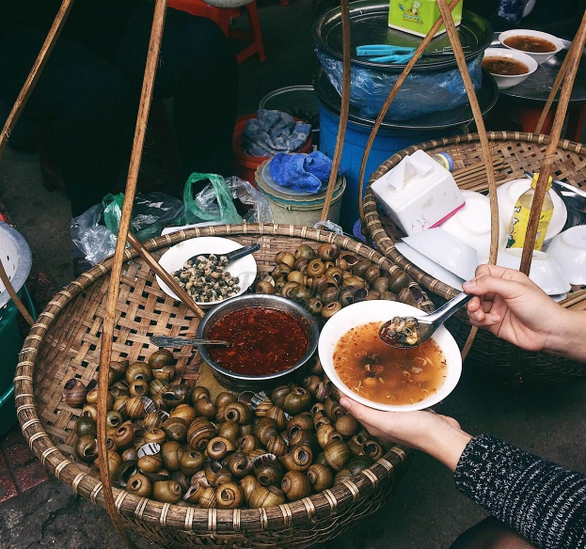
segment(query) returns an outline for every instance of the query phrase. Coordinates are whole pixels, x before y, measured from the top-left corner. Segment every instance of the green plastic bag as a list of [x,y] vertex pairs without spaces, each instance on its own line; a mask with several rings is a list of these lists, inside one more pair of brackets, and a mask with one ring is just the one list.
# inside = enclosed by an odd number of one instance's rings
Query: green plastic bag
[[[179,224],[193,224],[212,221],[219,221],[225,224],[235,224],[243,221],[241,216],[237,213],[230,189],[222,176],[214,174],[191,173],[184,187],[183,200],[185,208],[185,212],[184,217]],[[203,180],[209,180],[212,184],[207,186],[194,198],[192,189],[194,184]]]

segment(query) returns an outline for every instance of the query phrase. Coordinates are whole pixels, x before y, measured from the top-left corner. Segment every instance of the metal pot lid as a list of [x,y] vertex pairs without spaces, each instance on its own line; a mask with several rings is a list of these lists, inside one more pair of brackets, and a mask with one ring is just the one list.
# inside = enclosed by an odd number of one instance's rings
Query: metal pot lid
[[[385,44],[409,47],[417,47],[423,38],[388,27],[389,3],[378,0],[361,0],[350,4],[350,29],[352,48],[352,63],[362,67],[372,68],[381,71],[394,73],[401,72],[406,64],[397,64],[370,62],[364,57],[355,56],[356,47],[369,44]],[[477,56],[489,46],[493,38],[493,31],[487,20],[467,10],[463,10],[462,21],[458,28],[458,33],[467,60]],[[313,34],[317,47],[338,59],[342,60],[342,32],[341,9],[337,7],[322,14],[315,22],[313,28]],[[451,47],[448,35],[444,33],[433,38],[425,52],[412,69],[415,71],[446,69],[457,65],[452,53],[435,54],[431,52]]]
[[[450,110],[436,112],[408,120],[393,122],[384,121],[381,125],[381,129],[397,130],[420,131],[441,130],[465,125],[475,120],[470,105],[467,103]],[[319,101],[339,116],[340,110],[340,96],[321,68],[315,80],[314,88]],[[496,82],[489,72],[482,68],[482,87],[476,92],[483,116],[494,107],[498,98],[499,92]],[[357,124],[372,127],[375,119],[368,119],[360,116],[358,108],[350,105],[349,112],[349,120]]]

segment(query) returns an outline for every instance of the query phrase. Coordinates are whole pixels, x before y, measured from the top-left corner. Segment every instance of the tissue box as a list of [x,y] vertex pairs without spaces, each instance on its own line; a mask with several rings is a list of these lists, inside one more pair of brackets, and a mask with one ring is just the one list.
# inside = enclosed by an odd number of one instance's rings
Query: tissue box
[[[435,0],[390,0],[388,26],[412,34],[425,37],[435,22],[440,16],[440,12]],[[463,2],[461,0],[452,11],[452,17],[456,26],[461,23]],[[442,24],[436,35],[446,32],[445,26]],[[442,1],[448,3],[447,0],[437,0]]]
[[419,150],[406,157],[396,166],[372,184],[372,190],[388,216],[408,235],[412,235],[433,227],[447,219],[465,205],[465,201],[451,173],[423,151]]

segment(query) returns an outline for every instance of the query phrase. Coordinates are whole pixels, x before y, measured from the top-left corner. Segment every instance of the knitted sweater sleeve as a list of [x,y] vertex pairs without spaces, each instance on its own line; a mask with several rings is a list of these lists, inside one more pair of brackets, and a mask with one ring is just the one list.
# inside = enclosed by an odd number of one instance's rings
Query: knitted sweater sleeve
[[457,488],[500,520],[509,525],[541,549],[586,549],[586,475],[564,469],[487,435],[481,435],[471,439],[460,458],[454,476]]

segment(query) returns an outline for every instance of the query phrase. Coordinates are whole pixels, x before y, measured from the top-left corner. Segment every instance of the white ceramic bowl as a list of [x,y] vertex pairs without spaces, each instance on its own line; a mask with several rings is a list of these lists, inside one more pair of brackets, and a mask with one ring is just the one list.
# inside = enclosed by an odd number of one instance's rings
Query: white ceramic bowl
[[562,232],[553,239],[548,245],[546,250],[549,255],[554,258],[571,284],[578,285],[586,285],[586,226],[582,225],[573,227]]
[[[498,187],[497,192],[499,211],[499,215],[506,228],[505,230],[508,231],[516,202],[520,195],[529,189],[531,184],[531,180],[527,178],[509,181],[503,184]],[[549,240],[561,232],[567,220],[567,210],[563,201],[557,193],[550,189],[549,194],[552,199],[554,206],[554,210],[553,215],[547,230],[545,240]]]
[[[222,237],[200,237],[181,242],[172,247],[161,256],[159,263],[166,271],[172,275],[183,266],[188,259],[202,253],[211,253],[219,255],[244,247],[239,243]],[[256,262],[252,254],[251,254],[229,264],[227,271],[233,276],[239,278],[240,290],[237,295],[241,295],[249,288],[256,278],[257,270]],[[172,298],[178,300],[174,292],[156,275],[157,282],[162,290]],[[225,300],[208,303],[195,302],[200,308],[207,309]]]
[[464,280],[468,280],[474,277],[475,271],[479,263],[476,250],[469,245],[440,228],[435,228],[426,230],[411,236],[405,237],[402,240],[422,254]]
[[[491,236],[491,218],[489,198],[483,194],[471,191],[463,190],[461,192],[465,200],[465,206],[441,224],[440,228],[476,249],[480,263],[484,263],[488,258],[490,250]],[[507,238],[505,224],[499,219],[500,223],[499,236],[499,247],[505,247]]]
[[435,333],[433,339],[442,351],[447,365],[447,374],[443,384],[437,391],[418,403],[402,405],[390,405],[373,402],[352,392],[340,379],[333,366],[333,354],[340,337],[353,328],[371,322],[383,322],[395,316],[424,316],[424,312],[411,306],[398,302],[378,300],[372,300],[353,304],[342,309],[328,320],[321,331],[318,347],[319,357],[326,375],[339,390],[362,404],[378,410],[399,412],[425,409],[436,404],[448,396],[456,386],[460,377],[462,369],[462,363],[460,351],[454,339],[444,326],[440,327]]
[[[556,295],[566,293],[572,289],[566,277],[555,260],[546,253],[539,251],[534,251],[529,277],[537,285],[548,295]],[[517,270],[519,269],[523,250],[520,248],[511,248],[499,250],[497,261],[497,265]]]
[[[499,38],[499,42],[505,47],[512,51],[515,51],[523,53],[531,57],[540,65],[555,55],[564,48],[563,42],[555,36],[544,32],[528,29],[513,29],[500,33]],[[552,43],[556,46],[556,50],[551,52],[531,52],[515,49],[505,43],[505,40],[514,36],[529,36],[543,39]]]
[[512,49],[494,48],[487,48],[484,52],[484,58],[491,58],[495,57],[503,59],[518,61],[528,67],[528,72],[517,75],[504,75],[492,72],[491,73],[495,80],[499,89],[507,89],[519,84],[525,80],[530,75],[537,70],[538,64],[533,58],[526,54],[517,50]]

